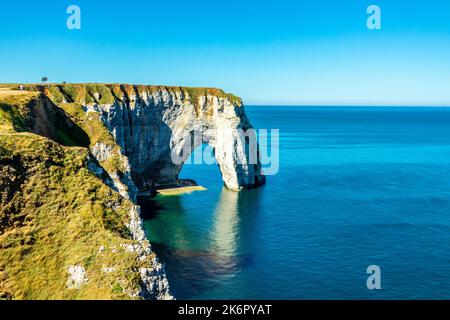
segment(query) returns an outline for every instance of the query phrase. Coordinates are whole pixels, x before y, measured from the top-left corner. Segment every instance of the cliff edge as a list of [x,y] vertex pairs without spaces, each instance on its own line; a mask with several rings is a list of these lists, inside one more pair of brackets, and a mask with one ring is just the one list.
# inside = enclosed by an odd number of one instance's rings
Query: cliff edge
[[[85,115],[97,118],[103,123],[120,148],[120,153],[127,158],[128,168],[126,186],[132,180],[138,191],[156,188],[176,186],[183,163],[197,146],[203,143],[211,145],[221,172],[224,183],[228,188],[236,191],[265,184],[265,178],[261,173],[261,166],[258,159],[253,163],[249,163],[249,142],[239,136],[239,132],[246,132],[252,128],[240,98],[224,92],[220,89],[108,84],[65,84],[67,85],[29,86],[29,90],[43,92],[55,103],[63,107],[77,108],[84,111]],[[115,156],[104,143],[100,142],[92,146],[93,153],[102,161]],[[180,160],[174,162],[174,156]]]
[[[144,233],[136,199],[139,192],[161,187],[176,186],[183,163],[193,149],[204,142],[212,146],[226,186],[235,191],[258,186],[265,182],[259,161],[251,164],[248,160],[249,143],[236,134],[236,129],[246,131],[252,127],[239,98],[218,89],[106,84],[56,84],[52,85],[28,85],[19,90],[19,85],[0,85],[0,298],[33,299],[124,299],[132,298],[171,299],[168,283],[162,266],[152,251]],[[182,158],[181,163],[173,163],[173,154]]]

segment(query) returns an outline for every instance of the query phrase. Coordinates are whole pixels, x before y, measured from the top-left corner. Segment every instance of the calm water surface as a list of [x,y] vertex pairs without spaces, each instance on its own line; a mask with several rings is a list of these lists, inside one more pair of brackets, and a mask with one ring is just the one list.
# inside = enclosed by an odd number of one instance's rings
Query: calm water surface
[[[450,108],[301,107],[247,106],[246,110],[255,128],[280,129],[280,172],[275,176],[270,176],[265,187],[238,193],[230,192],[223,188],[218,167],[205,165],[185,165],[181,177],[194,179],[209,190],[180,196],[155,198],[144,202],[145,227],[153,247],[165,263],[172,291],[178,299],[337,299],[450,298]],[[373,264],[380,265],[382,274],[382,291],[369,291],[366,287],[366,268]]]

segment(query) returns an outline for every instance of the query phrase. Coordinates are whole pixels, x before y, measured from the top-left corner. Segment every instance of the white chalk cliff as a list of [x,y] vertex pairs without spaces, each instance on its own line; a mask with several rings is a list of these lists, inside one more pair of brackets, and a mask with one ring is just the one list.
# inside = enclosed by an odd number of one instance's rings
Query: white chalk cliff
[[[21,123],[21,130],[44,137],[56,145],[75,147],[86,152],[88,170],[112,189],[122,195],[123,206],[129,206],[129,210],[119,211],[119,205],[110,203],[105,199],[97,199],[108,203],[107,207],[120,216],[126,224],[129,235],[120,235],[122,249],[135,257],[139,267],[132,270],[139,273],[139,286],[125,291],[131,298],[162,299],[172,299],[164,268],[153,253],[145,234],[137,200],[139,192],[147,192],[163,187],[174,187],[179,185],[178,177],[184,162],[195,148],[205,142],[212,147],[225,184],[229,189],[237,191],[258,186],[265,183],[265,177],[261,171],[258,146],[250,137],[242,137],[240,133],[249,132],[252,127],[240,99],[219,89],[95,84],[53,84],[47,86],[33,85],[26,86],[25,90],[32,99],[23,107],[26,118]],[[77,290],[89,284],[89,269],[87,265],[71,264],[66,267],[69,275],[67,286]],[[110,273],[115,270],[116,265],[106,265],[101,272]],[[99,253],[108,249],[101,245]],[[128,216],[124,218],[123,213],[128,211]],[[110,254],[115,254],[116,249],[112,249]]]
[[[98,112],[103,122],[114,137],[122,152],[128,159],[131,177],[138,190],[147,190],[167,186],[175,186],[183,164],[172,160],[174,155],[186,161],[190,152],[203,142],[212,146],[225,185],[232,190],[239,190],[264,184],[265,178],[261,173],[260,161],[249,163],[249,140],[239,138],[238,129],[245,131],[252,128],[240,99],[216,89],[194,89],[141,86],[120,86],[120,90],[110,90],[114,97],[110,103],[102,103],[101,93],[91,92],[92,102],[81,101],[89,111]],[[183,152],[183,148],[190,144],[188,153]]]

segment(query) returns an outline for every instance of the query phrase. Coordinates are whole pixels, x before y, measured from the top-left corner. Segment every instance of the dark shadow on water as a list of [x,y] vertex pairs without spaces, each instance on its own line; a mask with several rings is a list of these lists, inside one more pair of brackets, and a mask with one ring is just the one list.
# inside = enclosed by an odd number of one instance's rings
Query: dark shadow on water
[[[175,241],[169,240],[169,243],[159,241],[151,241],[152,247],[165,266],[172,292],[177,299],[192,299],[222,286],[232,277],[240,272],[245,268],[251,268],[254,264],[251,248],[255,244],[252,235],[253,225],[258,214],[260,206],[261,189],[250,190],[239,193],[230,191],[224,188],[221,192],[214,210],[210,213],[213,217],[213,225],[207,230],[209,235],[207,240],[201,240],[200,249],[196,249],[196,239],[186,221],[186,212],[182,202],[182,197],[175,196],[171,197],[145,198],[139,199],[143,219],[148,222],[158,218],[163,219],[162,226],[156,230],[145,230],[152,234],[154,239],[178,239]],[[170,217],[167,221],[163,221],[166,214]],[[176,243],[180,243],[181,249]],[[214,295],[209,298],[214,299]]]
[[145,221],[151,220],[157,217],[157,216],[164,208],[164,206],[153,197],[138,197],[138,204],[141,208],[141,218]]
[[209,291],[221,285],[222,281],[226,281],[226,276],[234,274],[244,268],[249,267],[254,264],[254,262],[251,255],[247,254],[232,256],[223,256],[213,251],[205,250],[183,250],[171,248],[159,243],[152,243],[152,248],[154,249],[161,261],[165,263],[165,268],[169,279],[171,291],[177,299],[190,299],[204,292]]

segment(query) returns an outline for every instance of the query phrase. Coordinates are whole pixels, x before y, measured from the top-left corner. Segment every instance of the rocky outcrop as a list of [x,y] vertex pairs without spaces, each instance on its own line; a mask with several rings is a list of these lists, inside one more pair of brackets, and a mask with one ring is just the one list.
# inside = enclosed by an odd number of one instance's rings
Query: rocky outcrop
[[133,206],[130,212],[130,221],[129,228],[135,241],[137,241],[136,245],[127,247],[129,251],[138,253],[139,257],[138,259],[142,261],[151,261],[151,267],[141,267],[139,270],[142,283],[141,286],[140,296],[146,299],[159,300],[172,300],[173,296],[170,294],[168,281],[165,273],[164,266],[160,263],[156,257],[152,256],[152,252],[151,247],[145,235],[140,214],[140,206]]
[[[229,189],[236,190],[255,187],[264,183],[266,178],[261,174],[261,166],[258,160],[251,163],[249,152],[251,148],[247,139],[242,139],[241,132],[247,132],[252,127],[240,99],[216,89],[117,85],[69,85],[47,90],[54,101],[59,99],[63,102],[75,102],[83,105],[86,113],[94,112],[100,114],[100,118],[114,137],[128,161],[132,182],[141,191],[166,186],[175,186],[184,161],[189,157],[190,152],[203,143],[209,144],[213,149],[225,184]],[[101,160],[107,157],[109,151],[106,146],[97,145],[92,150]],[[130,186],[130,180],[126,185]]]

